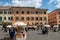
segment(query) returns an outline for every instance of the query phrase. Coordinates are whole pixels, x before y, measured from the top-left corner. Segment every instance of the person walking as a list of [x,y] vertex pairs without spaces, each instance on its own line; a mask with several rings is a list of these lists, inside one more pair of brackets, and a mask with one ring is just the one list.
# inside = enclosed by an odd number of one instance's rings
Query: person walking
[[39,30],[39,26],[37,26],[37,30]]
[[48,34],[48,28],[46,27],[45,26],[42,30],[42,34]]
[[10,29],[9,30],[10,40],[14,40],[14,38],[15,32],[13,28],[12,28]]
[[45,27],[45,33],[48,34],[48,29],[49,28]]

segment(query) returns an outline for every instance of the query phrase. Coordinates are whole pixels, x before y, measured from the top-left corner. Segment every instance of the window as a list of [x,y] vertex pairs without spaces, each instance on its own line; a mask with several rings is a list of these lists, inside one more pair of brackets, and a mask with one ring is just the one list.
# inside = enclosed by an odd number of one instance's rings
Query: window
[[24,17],[21,17],[21,20],[24,20]]
[[38,12],[35,13],[38,14]]
[[11,11],[8,11],[8,14],[11,14]]
[[29,16],[28,18],[27,16],[27,20],[30,20]]
[[0,17],[0,21],[2,21],[2,17]]
[[39,23],[42,24],[42,22]]
[[34,20],[34,17],[31,17],[31,20]]
[[8,17],[8,20],[10,20],[10,17]]
[[31,12],[31,14],[34,14],[34,12]]
[[18,18],[20,17],[16,17],[16,20],[20,19]]
[[42,21],[42,17],[40,17],[41,22]]
[[29,11],[27,11],[27,14],[29,14]]
[[11,11],[11,14],[14,14],[14,11]]
[[3,14],[2,10],[1,12],[0,10],[0,14]]
[[60,20],[60,15],[59,18]]
[[24,14],[24,11],[22,11],[22,14]]
[[38,17],[36,17],[36,20],[38,20]]
[[11,17],[11,20],[13,20],[13,17]]
[[44,16],[44,20],[47,20],[46,16],[45,18]]
[[55,19],[57,18],[55,17],[54,17]]
[[4,11],[4,14],[7,14],[7,11]]
[[43,24],[48,24],[46,22]]
[[46,14],[46,12],[43,13]]
[[17,14],[20,12],[16,11],[16,15]]
[[4,20],[6,20],[6,17],[4,17]]
[[42,14],[41,10],[39,13],[40,14]]
[[60,22],[60,21],[59,20],[59,22]]
[[59,13],[60,15],[60,12]]

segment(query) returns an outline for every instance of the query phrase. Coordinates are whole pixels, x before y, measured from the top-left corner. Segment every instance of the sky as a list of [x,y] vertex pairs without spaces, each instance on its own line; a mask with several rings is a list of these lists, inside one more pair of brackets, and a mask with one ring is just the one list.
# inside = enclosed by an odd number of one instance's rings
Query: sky
[[37,8],[48,9],[48,12],[50,12],[58,8],[60,8],[60,0],[0,0],[0,6],[13,6],[26,7],[33,7]]

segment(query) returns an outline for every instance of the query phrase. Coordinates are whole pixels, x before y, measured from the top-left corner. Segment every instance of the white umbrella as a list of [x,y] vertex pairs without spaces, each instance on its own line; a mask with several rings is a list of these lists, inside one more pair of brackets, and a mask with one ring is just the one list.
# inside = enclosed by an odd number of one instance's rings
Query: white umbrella
[[28,25],[23,22],[17,22],[12,25],[17,26],[25,26]]
[[0,29],[1,28],[4,26],[0,25]]
[[44,27],[52,27],[49,25],[44,25]]
[[13,26],[9,25],[5,27],[9,27],[9,28]]
[[54,25],[53,27],[60,27],[58,25]]

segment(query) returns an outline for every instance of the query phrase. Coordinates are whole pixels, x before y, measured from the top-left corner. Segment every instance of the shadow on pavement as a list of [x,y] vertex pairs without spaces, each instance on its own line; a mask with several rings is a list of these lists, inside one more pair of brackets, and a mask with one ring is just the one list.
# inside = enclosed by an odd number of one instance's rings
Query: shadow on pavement
[[4,40],[2,39],[0,39],[0,40]]
[[17,40],[15,39],[11,39],[8,37],[0,40]]
[[42,33],[37,33],[37,35],[42,35]]
[[10,40],[9,37],[8,38],[0,39],[1,40]]
[[37,35],[48,35],[48,33],[43,34],[41,33],[37,33]]

